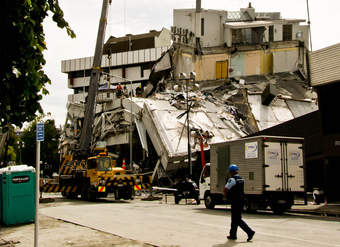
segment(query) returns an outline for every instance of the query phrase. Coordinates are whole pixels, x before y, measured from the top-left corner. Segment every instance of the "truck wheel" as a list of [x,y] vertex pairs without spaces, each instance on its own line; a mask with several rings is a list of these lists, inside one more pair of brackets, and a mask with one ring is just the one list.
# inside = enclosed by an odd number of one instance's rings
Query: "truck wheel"
[[78,196],[78,194],[76,193],[68,193],[66,196],[67,199],[76,199]]
[[254,209],[254,206],[251,201],[247,200],[245,200],[243,206],[243,211],[248,213],[252,213],[256,212],[256,209]]
[[198,197],[195,198],[197,205],[200,205],[200,198]]
[[215,203],[213,198],[211,194],[210,193],[206,193],[204,197],[205,207],[208,209],[213,209],[215,207]]
[[96,193],[92,191],[90,187],[86,187],[82,190],[81,194],[81,198],[84,200],[93,201],[96,199]]
[[181,199],[180,197],[175,195],[175,204],[179,204],[179,203]]
[[62,192],[61,193],[64,198],[68,197],[67,196],[65,191],[64,191]]

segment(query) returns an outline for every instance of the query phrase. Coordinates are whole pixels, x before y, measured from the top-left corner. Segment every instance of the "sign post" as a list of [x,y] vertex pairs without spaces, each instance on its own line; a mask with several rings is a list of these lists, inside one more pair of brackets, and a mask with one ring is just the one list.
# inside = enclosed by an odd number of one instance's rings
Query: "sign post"
[[40,179],[40,142],[45,140],[44,139],[44,124],[42,121],[41,123],[37,123],[36,132],[36,179],[35,198],[35,227],[34,246],[38,247],[38,238],[39,220],[38,215],[39,203],[39,199]]

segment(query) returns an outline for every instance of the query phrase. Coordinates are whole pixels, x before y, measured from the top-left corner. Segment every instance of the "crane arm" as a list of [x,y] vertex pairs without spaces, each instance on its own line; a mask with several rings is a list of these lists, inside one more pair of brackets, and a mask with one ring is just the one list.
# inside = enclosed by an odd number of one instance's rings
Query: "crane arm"
[[101,16],[99,23],[96,45],[93,63],[90,80],[90,82],[87,99],[85,107],[84,121],[82,126],[80,138],[79,143],[78,154],[82,156],[87,154],[90,148],[92,136],[93,129],[93,125],[95,114],[96,98],[101,72],[101,64],[103,51],[103,47],[107,22],[108,10],[108,5],[111,4],[111,0],[103,0]]

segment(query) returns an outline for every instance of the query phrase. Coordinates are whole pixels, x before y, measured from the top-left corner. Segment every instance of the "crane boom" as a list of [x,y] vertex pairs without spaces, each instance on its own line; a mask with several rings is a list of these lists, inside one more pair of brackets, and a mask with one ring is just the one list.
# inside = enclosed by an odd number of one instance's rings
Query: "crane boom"
[[88,153],[91,143],[92,134],[93,130],[93,125],[95,112],[96,100],[96,96],[101,73],[100,69],[101,65],[103,51],[103,47],[107,22],[108,9],[108,5],[111,4],[111,0],[103,0],[101,16],[99,23],[96,45],[93,63],[90,80],[90,82],[87,99],[85,107],[84,121],[82,126],[78,149],[79,155],[84,155]]

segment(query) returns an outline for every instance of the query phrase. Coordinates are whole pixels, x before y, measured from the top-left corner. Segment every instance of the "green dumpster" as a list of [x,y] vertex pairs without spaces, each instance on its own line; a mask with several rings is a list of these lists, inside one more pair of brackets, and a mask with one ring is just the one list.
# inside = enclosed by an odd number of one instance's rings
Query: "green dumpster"
[[35,218],[35,169],[26,165],[22,165],[18,166],[13,166],[0,169],[0,197],[1,201],[0,204],[0,223],[7,225],[11,225],[30,222],[34,222]]

